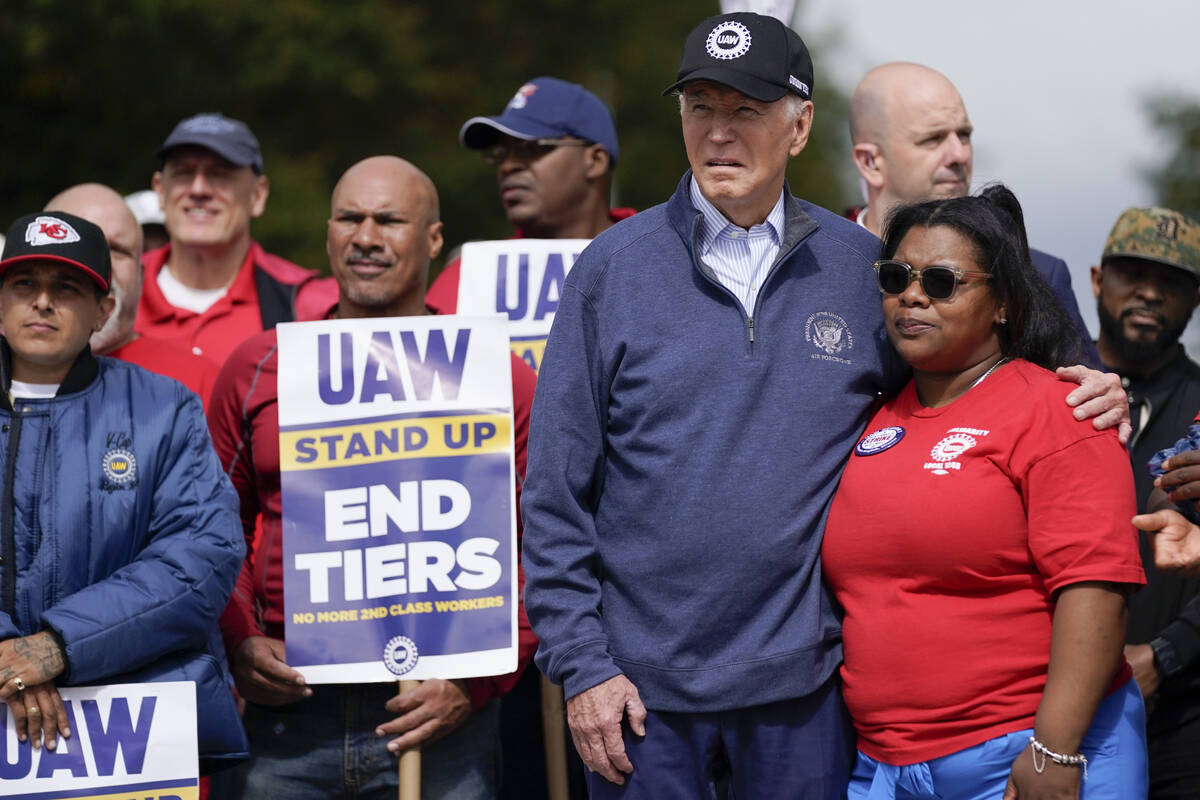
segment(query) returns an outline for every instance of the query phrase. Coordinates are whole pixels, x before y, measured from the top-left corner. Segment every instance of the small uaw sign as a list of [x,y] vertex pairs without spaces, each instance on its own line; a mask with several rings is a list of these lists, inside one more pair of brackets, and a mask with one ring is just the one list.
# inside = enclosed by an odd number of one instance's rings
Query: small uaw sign
[[3,737],[0,741],[0,796],[28,800],[120,800],[150,798],[157,800],[195,800],[198,796],[198,766],[195,686],[191,681],[60,688],[72,737],[59,736],[55,750],[32,748],[30,740],[19,743],[8,706],[0,703],[0,716],[3,720]]
[[492,317],[399,317],[296,323],[278,325],[278,389],[283,530],[285,637],[288,663],[313,683],[394,681],[398,679],[457,678],[504,674],[517,668],[516,543],[512,417],[511,360],[503,318]]
[[508,333],[513,351],[535,370],[539,368],[552,321],[560,300],[563,282],[575,260],[590,241],[586,239],[539,240],[535,239],[514,239],[501,241],[474,242],[463,245],[460,260],[460,273],[457,313],[462,315],[503,314],[508,321]]

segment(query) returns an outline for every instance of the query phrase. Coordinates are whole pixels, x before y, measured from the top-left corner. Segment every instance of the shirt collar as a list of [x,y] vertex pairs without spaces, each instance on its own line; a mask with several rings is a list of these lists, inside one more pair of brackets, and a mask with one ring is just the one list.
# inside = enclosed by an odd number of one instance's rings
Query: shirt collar
[[[700,253],[707,254],[718,237],[724,232],[732,228],[740,229],[740,227],[729,221],[721,211],[705,198],[693,174],[690,180],[690,197],[693,205],[701,214],[703,218],[700,235]],[[775,245],[779,245],[782,239],[785,222],[784,193],[782,189],[779,198],[763,224],[754,226],[750,229],[751,235],[766,227]]]

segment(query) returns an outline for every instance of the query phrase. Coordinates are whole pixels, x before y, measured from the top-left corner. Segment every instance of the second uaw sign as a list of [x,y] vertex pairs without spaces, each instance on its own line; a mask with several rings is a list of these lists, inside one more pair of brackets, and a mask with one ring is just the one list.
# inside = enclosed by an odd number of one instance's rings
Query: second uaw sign
[[511,367],[505,320],[495,317],[409,317],[280,324],[278,382],[284,550],[285,637],[288,663],[314,683],[469,677],[509,673],[516,668],[516,562]]
[[539,368],[552,321],[560,300],[563,282],[575,260],[591,240],[584,239],[540,240],[530,239],[467,243],[462,247],[457,313],[462,315],[503,314],[508,321],[507,328],[512,350],[535,370]]

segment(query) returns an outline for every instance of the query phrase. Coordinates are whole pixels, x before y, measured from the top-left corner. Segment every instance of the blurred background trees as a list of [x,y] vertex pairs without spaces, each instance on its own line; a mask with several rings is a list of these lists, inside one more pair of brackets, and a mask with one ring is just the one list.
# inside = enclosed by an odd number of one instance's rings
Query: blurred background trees
[[[248,122],[261,142],[272,191],[266,214],[254,224],[254,234],[268,249],[310,267],[327,270],[323,232],[331,187],[345,167],[367,155],[395,152],[425,168],[440,189],[448,245],[511,234],[497,198],[494,174],[478,156],[457,144],[458,127],[471,115],[499,113],[524,80],[546,73],[584,84],[605,99],[615,112],[621,147],[614,200],[639,209],[666,200],[686,166],[674,100],[659,94],[674,78],[684,35],[705,15],[718,13],[717,2],[612,0],[602,3],[555,0],[515,3],[396,2],[387,0],[281,0],[251,3],[235,0],[5,0],[0,11],[0,160],[0,226],[42,204],[68,184],[97,179],[125,193],[148,187],[154,151],[177,121],[199,111],[218,111]],[[816,65],[817,128],[806,150],[790,169],[791,188],[806,199],[837,209],[857,200],[848,153],[844,96],[822,79],[820,42],[809,41]]]
[[1147,176],[1155,191],[1157,204],[1177,210],[1196,220],[1200,220],[1200,103],[1194,97],[1174,96],[1159,96],[1147,102],[1147,109],[1155,126],[1168,142],[1162,162],[1147,172]]

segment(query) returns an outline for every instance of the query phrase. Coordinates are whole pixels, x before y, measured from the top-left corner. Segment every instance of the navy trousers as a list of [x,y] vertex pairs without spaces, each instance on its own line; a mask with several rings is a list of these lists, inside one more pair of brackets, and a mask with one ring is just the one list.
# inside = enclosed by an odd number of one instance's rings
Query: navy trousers
[[855,754],[853,729],[841,698],[839,683],[835,675],[820,689],[807,697],[730,711],[698,713],[648,712],[645,737],[638,737],[626,728],[624,742],[634,771],[620,787],[593,773],[587,775],[590,800],[701,800],[718,797],[718,787],[727,788],[730,800],[840,800],[844,798]]

